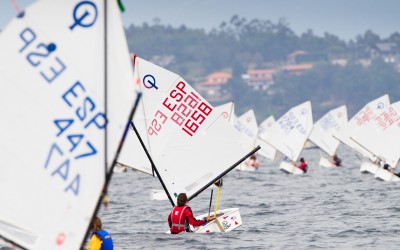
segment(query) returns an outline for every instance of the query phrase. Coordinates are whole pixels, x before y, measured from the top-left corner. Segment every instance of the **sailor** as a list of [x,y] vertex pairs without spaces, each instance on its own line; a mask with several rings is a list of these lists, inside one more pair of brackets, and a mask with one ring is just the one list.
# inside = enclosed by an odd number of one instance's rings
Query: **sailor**
[[300,168],[305,173],[307,172],[308,166],[303,157],[301,158],[300,159],[300,164],[297,166],[296,167]]
[[110,234],[106,231],[102,229],[102,223],[100,219],[96,216],[95,216],[92,221],[91,228],[92,233],[90,239],[88,250],[113,250],[113,241]]
[[341,164],[342,160],[336,155],[338,154],[334,154],[332,157],[332,163],[336,166],[341,166]]
[[256,156],[254,153],[252,156],[251,154],[249,161],[246,162],[246,165],[249,166],[254,167],[256,169],[260,168],[259,167],[259,163],[256,158]]
[[171,234],[178,234],[184,231],[190,232],[189,224],[193,226],[201,226],[212,219],[208,216],[203,220],[196,220],[193,214],[191,209],[188,205],[187,197],[185,193],[180,193],[177,198],[177,206],[174,207],[168,217],[168,222],[170,229]]

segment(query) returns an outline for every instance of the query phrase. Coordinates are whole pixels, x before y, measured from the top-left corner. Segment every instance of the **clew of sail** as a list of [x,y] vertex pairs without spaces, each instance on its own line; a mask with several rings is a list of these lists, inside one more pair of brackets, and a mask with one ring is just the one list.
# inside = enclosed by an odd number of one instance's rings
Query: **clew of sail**
[[308,138],[313,126],[312,111],[311,103],[312,102],[308,101],[292,108],[288,111],[273,124],[270,130],[269,135],[266,139],[267,142],[291,160],[293,161],[297,161],[303,149],[304,145]]
[[261,146],[261,150],[260,148],[259,153],[260,154],[268,159],[273,160],[274,160],[276,153],[276,149],[269,144],[268,144],[266,140],[269,136],[270,129],[275,122],[275,118],[271,115],[262,122],[259,127],[259,131],[256,143],[257,144]]
[[0,94],[0,107],[3,121],[0,126],[0,148],[2,157],[0,159],[0,190],[12,190],[12,192],[0,192],[0,200],[4,205],[0,206],[0,237],[27,249],[80,249],[105,183],[105,173],[109,172],[114,160],[130,115],[135,96],[132,70],[126,41],[118,7],[116,1],[41,0],[34,3],[12,21],[0,34],[0,80],[2,87]]
[[348,146],[365,157],[369,158],[374,162],[376,158],[373,153],[358,144],[358,143],[351,139],[352,136],[356,134],[358,130],[370,123],[370,121],[374,119],[381,113],[383,108],[390,105],[389,97],[388,95],[384,95],[368,103],[355,115],[349,120],[349,122],[340,129],[339,133],[336,134],[335,137]]
[[324,151],[330,156],[332,156],[336,153],[338,146],[339,148],[340,141],[333,137],[333,135],[336,135],[340,130],[347,122],[347,109],[345,105],[336,108],[331,110],[318,120],[314,125],[309,137],[310,142],[311,141]]
[[[248,142],[240,140],[240,133],[233,128],[227,121],[182,78],[176,74],[140,58],[136,56],[135,66],[143,96],[140,106],[134,117],[134,123],[138,120],[145,120],[147,127],[138,127],[139,135],[144,141],[148,141],[148,150],[155,165],[159,177],[172,203],[180,192],[184,192],[191,199],[236,166],[239,159],[250,155]],[[254,153],[258,148],[253,150]]]
[[361,127],[356,133],[351,136],[351,138],[375,155],[387,163],[394,168],[398,164],[400,157],[400,141],[392,138],[400,138],[400,102],[397,102],[381,108],[380,113],[365,126]]

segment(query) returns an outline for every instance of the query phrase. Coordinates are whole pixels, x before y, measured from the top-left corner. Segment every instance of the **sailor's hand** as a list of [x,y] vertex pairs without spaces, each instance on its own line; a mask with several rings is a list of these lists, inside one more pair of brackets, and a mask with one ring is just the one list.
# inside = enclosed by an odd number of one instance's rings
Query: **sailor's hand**
[[210,216],[208,216],[204,219],[208,222],[212,220],[210,217]]

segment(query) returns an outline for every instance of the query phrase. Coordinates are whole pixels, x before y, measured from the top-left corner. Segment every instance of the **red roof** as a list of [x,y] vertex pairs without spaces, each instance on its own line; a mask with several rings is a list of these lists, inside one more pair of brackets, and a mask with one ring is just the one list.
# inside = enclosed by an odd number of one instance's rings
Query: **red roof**
[[202,85],[214,85],[214,86],[218,85],[222,85],[227,83],[228,81],[232,76],[230,73],[222,72],[215,72],[213,73],[208,75]]

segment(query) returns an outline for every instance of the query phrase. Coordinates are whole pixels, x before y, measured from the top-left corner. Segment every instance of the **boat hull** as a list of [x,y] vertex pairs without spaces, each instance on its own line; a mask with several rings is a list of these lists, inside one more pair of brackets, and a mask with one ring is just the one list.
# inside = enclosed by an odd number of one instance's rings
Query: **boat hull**
[[[191,231],[194,233],[213,233],[228,232],[233,230],[241,226],[242,222],[239,210],[239,208],[230,208],[226,209],[217,211],[217,219],[210,222],[202,226],[198,227],[194,227],[190,225]],[[201,220],[205,218],[209,214],[203,214],[195,217],[197,220]],[[166,233],[170,233],[169,229]]]
[[299,175],[304,174],[303,170],[300,169],[288,162],[284,161],[282,161],[279,167],[281,171],[282,171],[289,174]]
[[333,168],[337,166],[335,165],[327,159],[323,157],[321,157],[319,163],[320,166],[327,168]]
[[245,164],[241,164],[235,168],[237,169],[235,170],[242,171],[253,172],[257,170],[257,168],[250,166],[249,166]]
[[375,163],[365,161],[365,162],[362,163],[360,168],[360,172],[364,174],[370,173],[372,174],[376,174],[379,168],[380,167],[374,164]]
[[400,178],[391,172],[382,168],[379,168],[375,174],[374,178],[378,180],[385,181],[400,181]]

